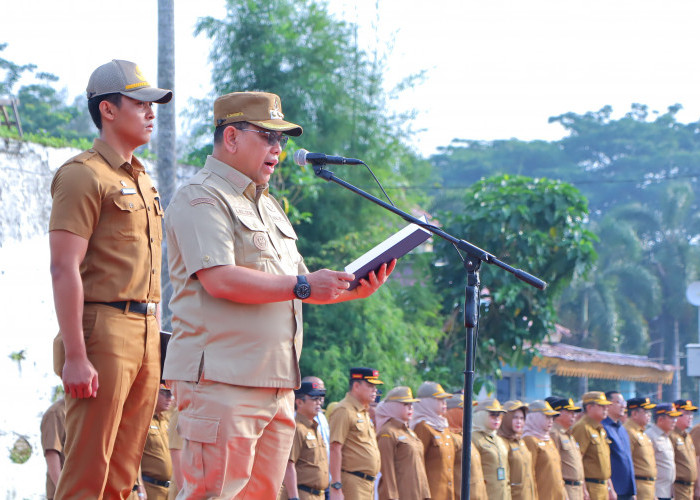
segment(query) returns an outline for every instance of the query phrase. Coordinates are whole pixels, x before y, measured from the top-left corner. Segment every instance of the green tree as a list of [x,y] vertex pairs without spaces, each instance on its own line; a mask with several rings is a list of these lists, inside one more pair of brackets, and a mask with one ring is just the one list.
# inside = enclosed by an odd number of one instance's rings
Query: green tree
[[[614,212],[617,218],[627,222],[633,227],[643,246],[643,256],[638,265],[653,274],[660,283],[659,314],[651,319],[649,333],[651,338],[650,357],[674,364],[676,353],[688,342],[695,342],[697,329],[695,309],[685,300],[685,291],[688,284],[698,278],[700,270],[700,250],[697,244],[700,234],[700,215],[695,208],[695,196],[692,186],[685,182],[666,183],[661,195],[654,204],[631,203],[620,207]],[[673,387],[665,389],[667,398],[680,397],[681,387],[688,388],[693,386],[693,381],[685,377],[683,385],[680,379],[675,379]],[[686,389],[686,395],[694,392]]]
[[[36,69],[36,65],[32,64],[18,64],[0,57],[0,95],[12,94],[13,88],[25,72],[32,72]],[[0,43],[0,52],[4,51],[7,47],[8,43]]]
[[[482,180],[467,190],[463,197],[463,205],[459,211],[442,213],[441,218],[448,232],[468,240],[515,267],[521,268],[548,282],[548,289],[540,291],[524,283],[496,266],[481,265],[482,292],[488,290],[488,306],[483,300],[478,336],[476,386],[483,384],[490,375],[500,376],[501,367],[505,362],[516,367],[525,366],[535,352],[531,347],[545,338],[553,329],[556,318],[554,301],[571,280],[587,270],[595,258],[594,243],[595,237],[585,226],[587,202],[577,189],[560,181],[503,175]],[[456,319],[447,324],[448,333],[440,345],[440,353],[430,369],[442,375],[455,385],[459,385],[464,364],[464,329],[461,323],[465,277],[461,262],[450,244],[440,241],[436,245],[436,256],[445,264],[439,277],[439,287],[446,292],[443,313]]]
[[590,228],[600,237],[596,247],[599,258],[589,272],[576,278],[562,294],[558,301],[557,309],[560,321],[572,330],[573,337],[568,343],[601,350],[644,355],[648,354],[649,336],[649,322],[660,313],[661,290],[657,275],[641,264],[644,254],[644,245],[631,224],[612,212]]

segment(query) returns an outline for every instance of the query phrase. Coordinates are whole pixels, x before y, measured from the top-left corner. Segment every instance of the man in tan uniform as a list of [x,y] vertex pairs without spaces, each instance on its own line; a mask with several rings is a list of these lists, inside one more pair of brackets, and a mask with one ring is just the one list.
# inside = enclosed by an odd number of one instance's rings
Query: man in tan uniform
[[607,500],[612,487],[611,476],[610,451],[607,440],[606,432],[601,423],[607,414],[607,408],[610,404],[603,392],[591,391],[583,395],[582,400],[585,415],[572,427],[572,435],[578,443],[582,454],[586,486],[591,500]]
[[681,415],[681,412],[675,410],[674,406],[669,403],[661,403],[656,406],[654,410],[655,423],[645,432],[651,441],[654,448],[656,468],[657,473],[655,483],[655,494],[658,500],[673,498],[673,489],[676,473],[675,467],[674,448],[670,435],[675,425],[677,417]]
[[653,445],[645,431],[651,417],[651,410],[657,406],[650,402],[649,398],[634,398],[627,401],[628,420],[625,424],[630,440],[637,493],[637,500],[653,500],[655,496],[656,464]]
[[673,402],[676,410],[683,413],[677,418],[675,428],[671,433],[671,439],[674,447],[676,470],[676,476],[674,484],[674,498],[682,500],[691,500],[694,495],[694,490],[697,479],[697,471],[696,450],[692,439],[688,432],[691,427],[693,419],[693,414],[699,409],[689,400],[678,400]]
[[40,429],[42,446],[47,465],[46,496],[48,500],[53,500],[57,483],[64,463],[64,455],[63,451],[66,437],[65,432],[65,402],[64,398],[60,398],[49,407],[42,417]]
[[159,326],[156,317],[156,306],[160,299],[161,227],[162,210],[158,193],[141,163],[133,154],[134,150],[150,140],[154,118],[152,102],[167,103],[172,97],[172,91],[150,87],[136,65],[127,61],[114,60],[94,70],[87,87],[88,108],[100,133],[92,148],[69,160],[56,172],[51,189],[53,200],[49,229],[54,300],[60,332],[54,344],[54,368],[62,378],[66,396],[66,460],[55,498],[127,498],[135,481],[148,427],[155,406],[159,377]]
[[298,363],[302,345],[302,300],[314,304],[326,304],[368,297],[386,280],[394,265],[383,265],[377,274],[373,272],[352,291],[347,290],[354,275],[325,269],[309,273],[296,246],[297,236],[284,211],[267,189],[289,135],[300,136],[302,127],[284,120],[279,96],[263,92],[238,92],[219,97],[214,104],[215,131],[213,152],[202,169],[175,193],[166,213],[169,268],[174,291],[170,305],[173,313],[173,335],[168,347],[164,378],[170,381],[180,410],[178,428],[185,442],[182,454],[184,486],[180,494],[185,497],[263,498],[280,490],[294,435],[293,389],[301,383]]
[[329,484],[328,457],[325,443],[321,433],[319,425],[315,418],[320,411],[324,400],[326,391],[316,382],[302,382],[301,387],[295,391],[296,430],[284,479],[282,499],[323,500]]
[[344,399],[340,401],[329,417],[331,450],[330,457],[330,465],[331,481],[330,498],[334,500],[346,498],[350,500],[371,500],[374,494],[374,481],[380,469],[380,457],[375,430],[368,411],[369,405],[376,398],[377,385],[384,384],[379,379],[378,371],[368,368],[350,368],[350,388]]
[[169,422],[169,415],[168,411],[172,405],[173,399],[170,389],[165,385],[161,383],[155,412],[151,421],[141,463],[141,476],[148,500],[167,500],[172,474],[172,462],[169,447],[169,438],[168,434]]
[[553,410],[558,411],[559,415],[555,416],[550,435],[560,454],[562,474],[565,488],[569,500],[583,500],[587,494],[583,464],[579,446],[575,439],[571,434],[571,428],[574,422],[576,413],[581,412],[581,408],[575,405],[572,399],[550,397],[545,400],[550,403]]

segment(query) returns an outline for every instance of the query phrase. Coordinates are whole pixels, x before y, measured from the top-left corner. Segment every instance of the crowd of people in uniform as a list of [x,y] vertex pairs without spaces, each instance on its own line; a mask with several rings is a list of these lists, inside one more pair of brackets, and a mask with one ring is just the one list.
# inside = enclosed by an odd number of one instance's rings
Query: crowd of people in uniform
[[[359,279],[359,286],[349,289],[355,275],[329,269],[309,270],[297,248],[298,237],[281,204],[268,191],[289,136],[300,137],[303,127],[284,119],[280,96],[266,92],[233,92],[217,97],[213,109],[213,149],[203,168],[176,191],[167,207],[134,150],[150,141],[155,117],[153,105],[169,103],[173,91],[151,87],[135,62],[114,59],[94,70],[87,84],[87,107],[99,134],[92,147],[59,166],[51,185],[52,206],[49,230],[52,282],[59,332],[54,341],[54,370],[62,379],[66,397],[49,408],[41,425],[47,466],[48,499],[164,499],[181,487],[178,498],[295,499],[455,499],[461,492],[463,397],[446,392],[437,382],[423,382],[414,397],[410,387],[396,386],[377,401],[378,371],[368,368],[351,368],[347,395],[321,411],[326,393],[321,379],[301,377],[299,362],[303,341],[302,303],[324,305],[371,297],[386,281],[397,263],[394,259]],[[655,404],[637,397],[626,402],[619,393],[587,392],[578,406],[571,399],[553,398],[533,402],[481,400],[474,406],[469,478],[471,499],[691,498],[695,493],[697,466],[691,426],[695,406],[689,401]],[[164,233],[167,240],[173,333],[164,357],[160,338],[161,254]],[[168,410],[175,399],[178,411]]]
[[[699,409],[689,400],[655,404],[647,398],[624,399],[619,391],[585,393],[580,402],[554,396],[528,403],[487,398],[474,402],[469,481],[470,498],[528,500],[691,499],[700,497],[697,479],[700,424],[692,427],[693,415]],[[295,393],[295,433],[279,495],[272,492],[268,496],[279,500],[368,499],[425,499],[452,500],[461,498],[463,394],[447,392],[436,382],[423,382],[414,397],[411,387],[397,386],[382,395],[378,371],[368,368],[351,368],[349,374],[349,389],[344,399],[324,407],[326,391],[323,380],[314,376],[305,377]],[[179,472],[182,441],[177,431],[177,411],[172,408],[173,394],[163,383],[149,428],[138,479],[132,491],[132,499],[174,500],[183,482]],[[47,466],[47,498],[52,499],[63,461],[65,404],[62,398],[47,409],[41,424],[42,440]]]

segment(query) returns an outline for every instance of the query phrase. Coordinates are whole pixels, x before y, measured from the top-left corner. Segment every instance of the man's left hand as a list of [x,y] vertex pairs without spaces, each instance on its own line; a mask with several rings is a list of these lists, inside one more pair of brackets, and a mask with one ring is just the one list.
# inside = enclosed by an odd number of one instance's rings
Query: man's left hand
[[377,273],[373,271],[368,274],[368,279],[361,279],[358,286],[352,291],[348,292],[350,294],[356,293],[356,298],[360,299],[368,297],[378,290],[377,289],[385,283],[395,267],[397,260],[393,259],[390,263],[382,265]]

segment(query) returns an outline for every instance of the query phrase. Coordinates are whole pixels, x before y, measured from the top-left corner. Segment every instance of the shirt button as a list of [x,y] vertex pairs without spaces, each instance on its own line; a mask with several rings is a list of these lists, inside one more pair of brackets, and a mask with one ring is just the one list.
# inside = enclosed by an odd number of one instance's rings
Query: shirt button
[[133,203],[129,203],[129,207],[132,208],[134,207]]
[[150,206],[146,208],[148,209],[146,210],[151,211],[151,207]]
[[152,274],[155,274],[156,272],[156,270],[154,269],[152,269]]
[[154,238],[152,236],[150,239],[151,242],[154,242]]
[[203,259],[205,262],[209,262],[210,258],[208,255],[205,255]]

